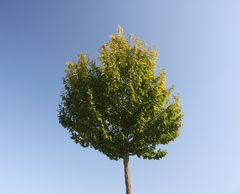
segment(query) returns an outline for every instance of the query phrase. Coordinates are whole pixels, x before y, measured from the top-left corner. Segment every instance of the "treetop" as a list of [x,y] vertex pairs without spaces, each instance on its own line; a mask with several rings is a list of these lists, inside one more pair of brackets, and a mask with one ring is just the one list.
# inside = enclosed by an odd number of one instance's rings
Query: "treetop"
[[166,73],[163,69],[156,75],[155,70],[157,59],[157,52],[155,48],[149,48],[142,42],[140,38],[136,38],[132,35],[127,38],[124,36],[122,27],[118,25],[118,31],[116,35],[110,35],[110,40],[101,46],[98,57],[100,64],[97,64],[84,53],[80,53],[76,62],[68,62],[65,71],[66,74],[63,80],[64,88],[61,95],[62,100],[59,109],[59,120],[63,127],[67,128],[73,140],[84,147],[91,147],[105,154],[111,159],[117,160],[124,157],[124,155],[135,155],[142,158],[153,159],[159,159],[165,156],[167,152],[158,148],[159,144],[167,144],[175,139],[179,134],[179,130],[182,125],[183,114],[181,110],[179,95],[172,95],[173,87],[166,88]]

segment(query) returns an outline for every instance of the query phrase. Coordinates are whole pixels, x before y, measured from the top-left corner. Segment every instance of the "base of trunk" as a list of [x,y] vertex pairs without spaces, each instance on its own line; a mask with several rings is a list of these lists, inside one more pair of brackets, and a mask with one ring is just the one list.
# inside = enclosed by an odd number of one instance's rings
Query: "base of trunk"
[[130,180],[129,165],[129,156],[130,155],[126,154],[123,159],[124,169],[125,182],[126,190],[126,194],[131,194],[131,184]]

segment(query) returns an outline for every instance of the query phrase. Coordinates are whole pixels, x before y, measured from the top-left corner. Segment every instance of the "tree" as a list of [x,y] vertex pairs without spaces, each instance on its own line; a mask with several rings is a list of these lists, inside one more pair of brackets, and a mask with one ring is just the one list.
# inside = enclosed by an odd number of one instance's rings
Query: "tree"
[[162,70],[156,76],[155,69],[157,58],[157,53],[155,49],[149,48],[139,39],[131,35],[126,39],[123,34],[123,30],[119,25],[117,35],[110,35],[110,41],[102,45],[99,52],[99,59],[100,65],[96,65],[96,61],[90,60],[88,56],[82,53],[78,55],[78,60],[75,62],[68,62],[67,68],[65,69],[66,75],[63,79],[64,88],[61,95],[62,100],[59,106],[59,121],[63,127],[68,129],[72,139],[77,143],[84,147],[91,147],[101,152],[113,160],[123,159],[124,170],[126,189],[126,194],[131,194],[131,188],[129,170],[129,157],[135,155],[140,158],[149,159],[160,159],[167,155],[167,151],[159,148],[159,144],[166,144],[178,137],[183,117],[179,100],[179,95],[172,95],[173,87],[166,88],[166,73]]

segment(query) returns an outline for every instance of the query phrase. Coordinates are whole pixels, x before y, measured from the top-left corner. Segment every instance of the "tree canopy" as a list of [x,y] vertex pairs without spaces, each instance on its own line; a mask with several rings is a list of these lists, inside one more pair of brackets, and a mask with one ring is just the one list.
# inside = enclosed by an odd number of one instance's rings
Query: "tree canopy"
[[68,62],[65,71],[66,75],[63,80],[64,88],[61,95],[61,103],[59,107],[59,120],[63,127],[67,128],[70,133],[72,139],[77,143],[84,147],[91,147],[103,153],[113,160],[123,159],[125,155],[135,155],[140,158],[149,159],[159,159],[163,157],[167,154],[166,150],[161,150],[158,145],[163,144],[167,144],[179,136],[179,130],[182,125],[183,114],[180,107],[179,95],[172,95],[173,87],[166,88],[166,73],[162,69],[157,75],[155,69],[157,61],[157,52],[155,48],[149,48],[138,38],[131,35],[126,39],[120,26],[116,35],[110,35],[110,41],[101,46],[98,57],[99,64],[92,60],[85,54],[79,54],[76,62]]

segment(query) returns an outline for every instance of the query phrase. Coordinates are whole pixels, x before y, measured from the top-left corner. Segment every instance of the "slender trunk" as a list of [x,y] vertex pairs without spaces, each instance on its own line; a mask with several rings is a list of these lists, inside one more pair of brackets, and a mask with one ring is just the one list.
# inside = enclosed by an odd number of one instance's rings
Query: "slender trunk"
[[124,171],[125,180],[126,190],[126,194],[131,194],[131,185],[130,181],[129,166],[129,154],[125,154],[124,158],[123,156]]

